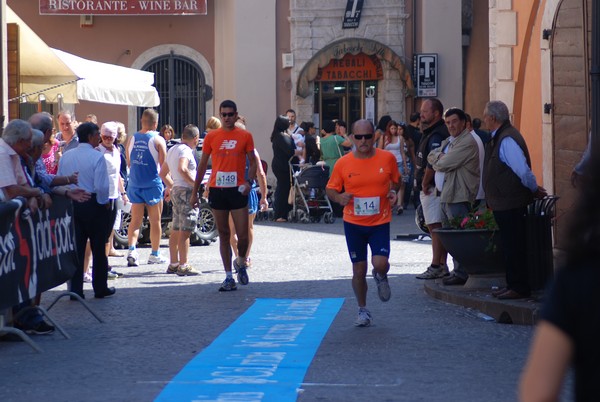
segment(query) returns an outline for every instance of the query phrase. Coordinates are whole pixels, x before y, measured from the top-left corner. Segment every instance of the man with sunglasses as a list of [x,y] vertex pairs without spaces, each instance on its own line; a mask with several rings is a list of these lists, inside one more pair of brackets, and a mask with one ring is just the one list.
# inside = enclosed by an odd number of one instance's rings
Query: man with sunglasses
[[361,327],[369,326],[373,319],[366,306],[367,286],[366,276],[368,267],[367,256],[367,246],[371,247],[373,269],[372,274],[378,289],[378,297],[385,302],[390,299],[391,293],[387,276],[389,269],[391,206],[396,202],[401,177],[396,164],[396,158],[389,152],[374,147],[374,126],[367,120],[357,120],[352,127],[352,151],[340,159],[335,165],[326,189],[327,197],[344,206],[343,216],[346,241],[353,268],[352,286],[358,303],[359,310],[355,325]]
[[[225,100],[220,104],[221,128],[210,131],[204,139],[202,156],[199,163],[190,201],[192,207],[197,207],[199,197],[198,193],[208,164],[209,157],[212,157],[212,172],[209,183],[209,203],[213,211],[219,236],[220,252],[226,277],[218,291],[233,291],[237,289],[236,283],[232,275],[232,253],[230,243],[229,215],[231,214],[238,237],[238,257],[233,261],[233,265],[238,274],[238,279],[242,285],[246,285],[248,280],[246,259],[241,256],[246,256],[249,242],[248,231],[248,195],[256,176],[257,166],[254,150],[254,144],[252,134],[244,129],[238,128],[235,124],[238,118],[237,107],[233,101]],[[247,177],[245,175],[246,161],[248,157],[249,167]]]

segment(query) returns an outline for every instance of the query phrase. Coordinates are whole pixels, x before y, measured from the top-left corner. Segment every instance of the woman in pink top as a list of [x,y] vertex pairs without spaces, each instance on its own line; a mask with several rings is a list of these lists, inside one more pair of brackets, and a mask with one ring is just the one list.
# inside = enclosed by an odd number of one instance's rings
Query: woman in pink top
[[58,167],[58,163],[61,155],[59,144],[59,141],[55,139],[54,132],[49,139],[44,145],[41,157],[43,161],[46,168],[47,173],[51,174],[56,175]]

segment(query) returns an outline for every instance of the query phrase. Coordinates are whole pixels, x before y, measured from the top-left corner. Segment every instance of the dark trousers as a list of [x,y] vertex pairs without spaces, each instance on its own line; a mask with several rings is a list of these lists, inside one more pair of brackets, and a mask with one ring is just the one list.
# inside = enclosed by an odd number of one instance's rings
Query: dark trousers
[[[402,200],[403,206],[406,210],[411,200],[411,195],[413,195],[414,172],[414,168],[412,166],[409,161],[408,168],[409,166],[409,172],[408,176],[409,178],[407,183],[405,183],[404,195],[404,199]],[[415,208],[419,205],[415,205],[414,198],[412,198],[413,204]]]
[[273,172],[275,175],[277,180],[277,184],[276,189],[274,195],[274,203],[273,207],[274,211],[274,219],[282,218],[287,219],[289,210],[292,209],[288,203],[288,199],[289,193],[291,186],[290,177],[290,173],[289,169],[277,169],[273,168]]
[[93,261],[92,284],[95,293],[101,293],[107,289],[108,260],[105,250],[107,223],[110,217],[110,209],[105,205],[101,205],[96,202],[94,195],[89,201],[81,203],[74,202],[74,216],[76,243],[78,259],[77,269],[71,280],[70,289],[73,292],[83,296],[84,257],[86,244],[89,238],[91,248]]
[[501,211],[494,211],[493,213],[500,230],[500,236],[506,269],[506,280],[508,288],[524,295],[529,295],[531,290],[530,287],[527,261],[526,212],[526,207]]
[[116,220],[117,212],[117,205],[116,200],[112,199],[110,201],[109,199],[109,204],[108,221],[106,222],[107,226],[106,231],[106,239],[105,243],[107,243],[112,232],[114,224]]

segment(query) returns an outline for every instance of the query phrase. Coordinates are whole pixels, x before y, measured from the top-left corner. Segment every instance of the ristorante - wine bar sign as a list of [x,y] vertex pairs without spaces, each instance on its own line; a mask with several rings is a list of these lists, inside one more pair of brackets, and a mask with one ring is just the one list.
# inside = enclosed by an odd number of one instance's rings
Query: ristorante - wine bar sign
[[41,15],[149,15],[207,15],[207,0],[39,0],[39,10]]

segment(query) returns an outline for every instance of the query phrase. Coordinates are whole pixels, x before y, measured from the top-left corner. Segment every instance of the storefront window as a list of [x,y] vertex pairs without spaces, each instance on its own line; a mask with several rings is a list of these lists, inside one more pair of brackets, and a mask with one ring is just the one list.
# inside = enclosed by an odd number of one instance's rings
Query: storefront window
[[[321,127],[323,120],[343,119],[349,125],[358,119],[367,118],[374,120],[373,116],[376,116],[377,81],[337,81],[331,82],[328,81],[324,82],[315,82],[314,103],[314,114],[320,117],[318,126]],[[370,97],[372,101],[367,100]]]

